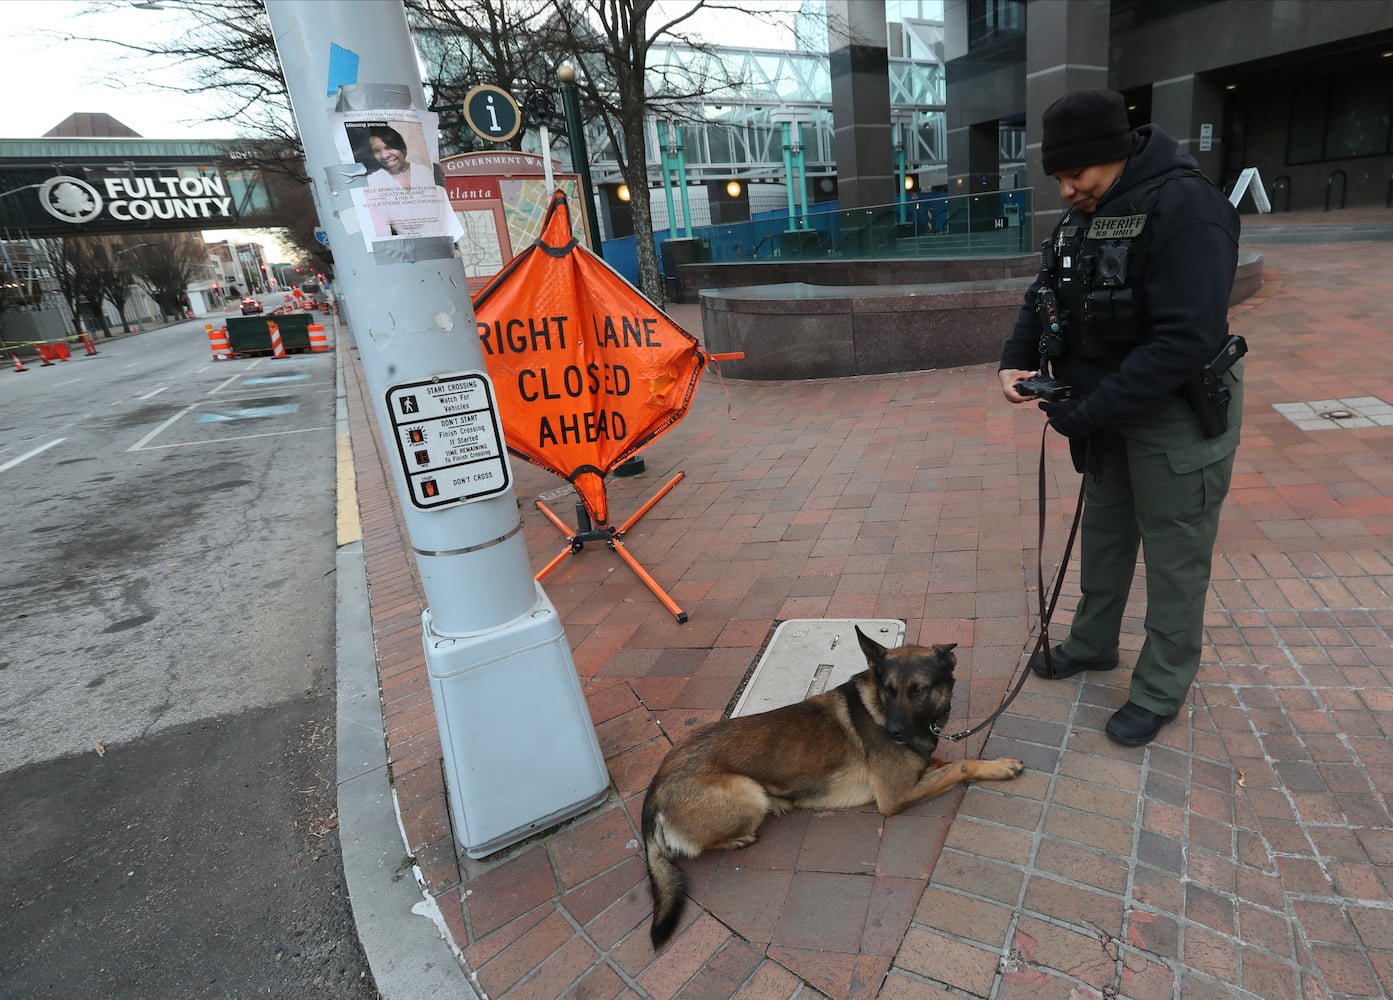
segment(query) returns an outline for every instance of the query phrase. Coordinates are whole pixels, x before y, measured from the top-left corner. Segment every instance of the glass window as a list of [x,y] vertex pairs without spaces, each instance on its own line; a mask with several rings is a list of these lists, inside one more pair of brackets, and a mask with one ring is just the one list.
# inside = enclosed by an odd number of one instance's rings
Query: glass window
[[1325,159],[1337,159],[1382,154],[1388,150],[1390,115],[1387,88],[1357,87],[1346,88],[1341,87],[1332,94],[1326,140]]
[[1293,96],[1291,108],[1291,123],[1289,131],[1287,163],[1292,164],[1318,162],[1322,157],[1328,98],[1328,83],[1317,81],[1300,87]]

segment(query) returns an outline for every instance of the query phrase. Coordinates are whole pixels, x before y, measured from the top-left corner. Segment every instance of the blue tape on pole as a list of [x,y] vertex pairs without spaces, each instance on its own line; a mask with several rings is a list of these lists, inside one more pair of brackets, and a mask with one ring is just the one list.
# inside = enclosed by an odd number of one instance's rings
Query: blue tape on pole
[[328,71],[328,96],[336,96],[340,86],[357,84],[360,58],[356,52],[331,43],[330,57]]

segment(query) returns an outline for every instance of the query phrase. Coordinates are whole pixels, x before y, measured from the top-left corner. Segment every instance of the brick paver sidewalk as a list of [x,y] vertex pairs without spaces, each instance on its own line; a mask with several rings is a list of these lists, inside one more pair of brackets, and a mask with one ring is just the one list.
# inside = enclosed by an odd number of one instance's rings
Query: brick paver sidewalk
[[[1265,247],[1267,285],[1230,320],[1250,342],[1244,439],[1221,529],[1204,664],[1187,710],[1149,749],[1121,750],[1102,737],[1101,724],[1125,696],[1126,668],[1141,643],[1140,606],[1124,625],[1124,668],[1099,680],[1030,681],[985,742],[986,754],[1022,756],[1031,770],[1010,785],[971,787],[886,820],[870,810],[788,816],[768,824],[758,846],[689,863],[694,904],[674,943],[656,957],[647,943],[649,901],[636,825],[643,789],[672,738],[723,713],[777,621],[793,618],[903,618],[910,640],[960,644],[954,726],[985,717],[1017,673],[1032,633],[1040,414],[1002,402],[992,367],[800,383],[704,382],[690,415],[644,453],[647,475],[610,481],[611,510],[621,522],[677,470],[687,477],[625,537],[631,551],[691,616],[679,626],[615,554],[587,547],[546,579],[546,590],[563,617],[615,787],[607,806],[481,863],[457,857],[449,829],[436,727],[419,639],[420,594],[355,358],[346,366],[369,586],[395,788],[408,841],[464,959],[489,997],[1184,997],[1379,997],[1393,993],[1393,750],[1393,425],[1300,427],[1277,404],[1316,403],[1315,412],[1393,403],[1387,309],[1393,294],[1393,244]],[[569,510],[568,486],[519,461],[513,464],[534,566],[545,565],[564,543],[531,501]],[[1052,537],[1062,542],[1078,485],[1060,442],[1050,440]],[[697,332],[700,312],[684,305],[672,315]],[[1054,632],[1062,636],[1071,599],[1068,586]],[[952,754],[984,752],[980,736]]]

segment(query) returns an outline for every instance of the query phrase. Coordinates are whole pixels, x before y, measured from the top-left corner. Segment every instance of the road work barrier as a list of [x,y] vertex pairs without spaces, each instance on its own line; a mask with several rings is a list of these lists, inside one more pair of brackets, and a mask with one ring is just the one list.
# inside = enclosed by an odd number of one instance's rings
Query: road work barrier
[[287,357],[287,353],[283,344],[280,333],[278,323],[272,321],[267,324],[272,349],[272,353],[275,358],[283,358]]
[[302,353],[310,351],[309,330],[311,316],[305,313],[291,313],[273,317],[264,315],[228,316],[226,327],[232,350],[237,357],[248,356],[273,355],[269,324],[274,321],[278,329],[285,353]]
[[217,361],[233,358],[234,354],[229,340],[226,325],[216,330],[210,324],[204,324],[209,339],[213,360]]
[[327,335],[323,325],[311,323],[307,328],[310,348],[310,352],[324,352],[329,350],[329,345]]

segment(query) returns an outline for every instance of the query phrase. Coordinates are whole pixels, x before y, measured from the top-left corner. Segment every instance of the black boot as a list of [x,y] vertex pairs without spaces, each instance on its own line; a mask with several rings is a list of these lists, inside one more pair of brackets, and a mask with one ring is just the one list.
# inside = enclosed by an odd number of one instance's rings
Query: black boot
[[1044,678],[1065,679],[1086,671],[1108,671],[1114,669],[1120,664],[1116,652],[1110,657],[1097,660],[1080,661],[1068,656],[1062,651],[1062,645],[1055,645],[1050,653],[1054,671],[1052,676],[1046,662],[1044,649],[1037,650],[1029,660],[1029,668],[1038,676]]
[[1148,744],[1156,737],[1161,727],[1175,719],[1176,714],[1160,715],[1129,700],[1111,717],[1105,728],[1106,735],[1115,742],[1128,747],[1138,747]]

